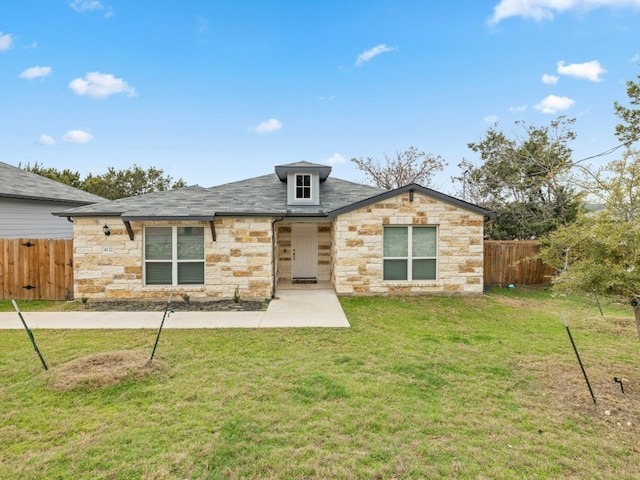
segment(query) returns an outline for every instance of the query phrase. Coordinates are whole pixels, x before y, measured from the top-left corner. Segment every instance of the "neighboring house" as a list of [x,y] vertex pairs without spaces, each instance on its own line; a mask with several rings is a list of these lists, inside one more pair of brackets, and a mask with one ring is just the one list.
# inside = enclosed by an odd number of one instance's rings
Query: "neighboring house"
[[389,191],[329,177],[332,167],[304,162],[275,166],[275,173],[210,188],[194,186],[91,205],[55,213],[74,220],[74,269],[76,298],[166,298],[170,291],[196,298],[230,298],[237,287],[240,297],[262,299],[274,296],[277,288],[294,283],[319,283],[332,286],[339,295],[446,293],[450,294],[474,294],[483,292],[483,225],[485,215],[495,215],[491,211],[415,184]]
[[105,202],[104,198],[91,194],[28,171],[0,162],[0,238],[16,239],[21,238],[71,239],[73,235],[73,225],[67,219],[53,216],[51,212],[99,202]]

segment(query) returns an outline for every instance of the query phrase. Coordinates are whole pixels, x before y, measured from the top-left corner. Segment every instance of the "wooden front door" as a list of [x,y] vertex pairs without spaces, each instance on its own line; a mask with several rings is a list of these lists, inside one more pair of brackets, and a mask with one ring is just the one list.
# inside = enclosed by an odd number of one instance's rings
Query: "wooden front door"
[[292,280],[300,279],[317,280],[318,270],[318,229],[317,224],[313,223],[307,224],[303,223],[292,224],[291,236],[292,246],[291,266]]

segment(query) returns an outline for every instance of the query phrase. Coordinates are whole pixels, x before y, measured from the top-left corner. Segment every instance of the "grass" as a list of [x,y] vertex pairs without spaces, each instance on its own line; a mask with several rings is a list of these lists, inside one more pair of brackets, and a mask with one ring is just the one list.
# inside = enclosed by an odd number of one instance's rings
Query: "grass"
[[[155,357],[163,368],[126,376],[114,384],[81,383],[62,390],[53,387],[66,364],[109,351],[131,351],[149,355],[155,338],[155,331],[89,331],[37,330],[34,335],[51,370],[43,371],[24,331],[3,331],[0,353],[0,478],[25,479],[243,479],[339,478],[343,479],[438,478],[546,479],[551,478],[637,478],[640,474],[640,368],[637,364],[638,342],[632,309],[606,302],[602,318],[593,298],[553,297],[547,291],[497,290],[481,297],[341,298],[352,329],[190,330],[164,332]],[[561,310],[567,319],[598,401],[593,404],[560,316]],[[625,394],[613,379],[623,378]]]
[[[26,300],[20,300],[16,302],[22,312],[37,311],[58,311],[77,310],[83,307],[81,301],[70,301],[66,302],[62,301],[36,300],[24,301]],[[15,310],[11,301],[12,300],[0,300],[0,312],[14,312]]]

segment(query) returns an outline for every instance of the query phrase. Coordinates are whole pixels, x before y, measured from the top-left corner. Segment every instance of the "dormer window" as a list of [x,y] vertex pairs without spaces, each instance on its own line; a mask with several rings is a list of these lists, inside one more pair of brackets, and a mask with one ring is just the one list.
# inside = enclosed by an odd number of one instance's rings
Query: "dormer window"
[[296,200],[304,200],[312,198],[311,189],[312,189],[311,176],[310,174],[296,174],[295,177],[295,196]]
[[290,164],[275,166],[276,173],[279,179],[287,184],[287,205],[298,205],[303,206],[320,205],[320,184],[326,180],[332,170],[330,166],[315,164],[304,161]]
[[288,173],[288,204],[293,205],[319,205],[319,177],[317,173],[295,172]]

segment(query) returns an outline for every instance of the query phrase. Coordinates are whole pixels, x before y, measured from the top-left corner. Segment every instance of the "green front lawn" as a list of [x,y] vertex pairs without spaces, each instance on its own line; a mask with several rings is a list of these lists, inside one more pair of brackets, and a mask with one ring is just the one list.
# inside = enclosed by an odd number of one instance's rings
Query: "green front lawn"
[[[26,301],[24,300],[17,300],[16,302],[19,308],[22,312],[35,311],[55,311],[78,310],[81,306],[81,302],[77,301],[71,301],[67,302],[61,301],[37,300]],[[0,312],[15,312],[15,310],[11,300],[0,300]]]
[[[99,353],[124,350],[150,355],[156,331],[91,331],[35,330],[35,339],[51,370],[44,372],[24,330],[0,331],[0,479],[223,479],[250,478],[279,479],[314,478],[358,479],[479,478],[503,479],[590,478],[615,479],[640,477],[640,369],[637,358],[639,346],[632,309],[606,302],[602,318],[593,298],[552,297],[547,291],[497,290],[481,297],[341,298],[351,329],[206,330],[164,330],[156,354],[158,369],[143,377],[132,376],[114,386],[82,386],[60,391],[52,388],[65,363]],[[559,314],[566,316],[598,402],[594,406]],[[613,378],[622,379],[625,394]]]

